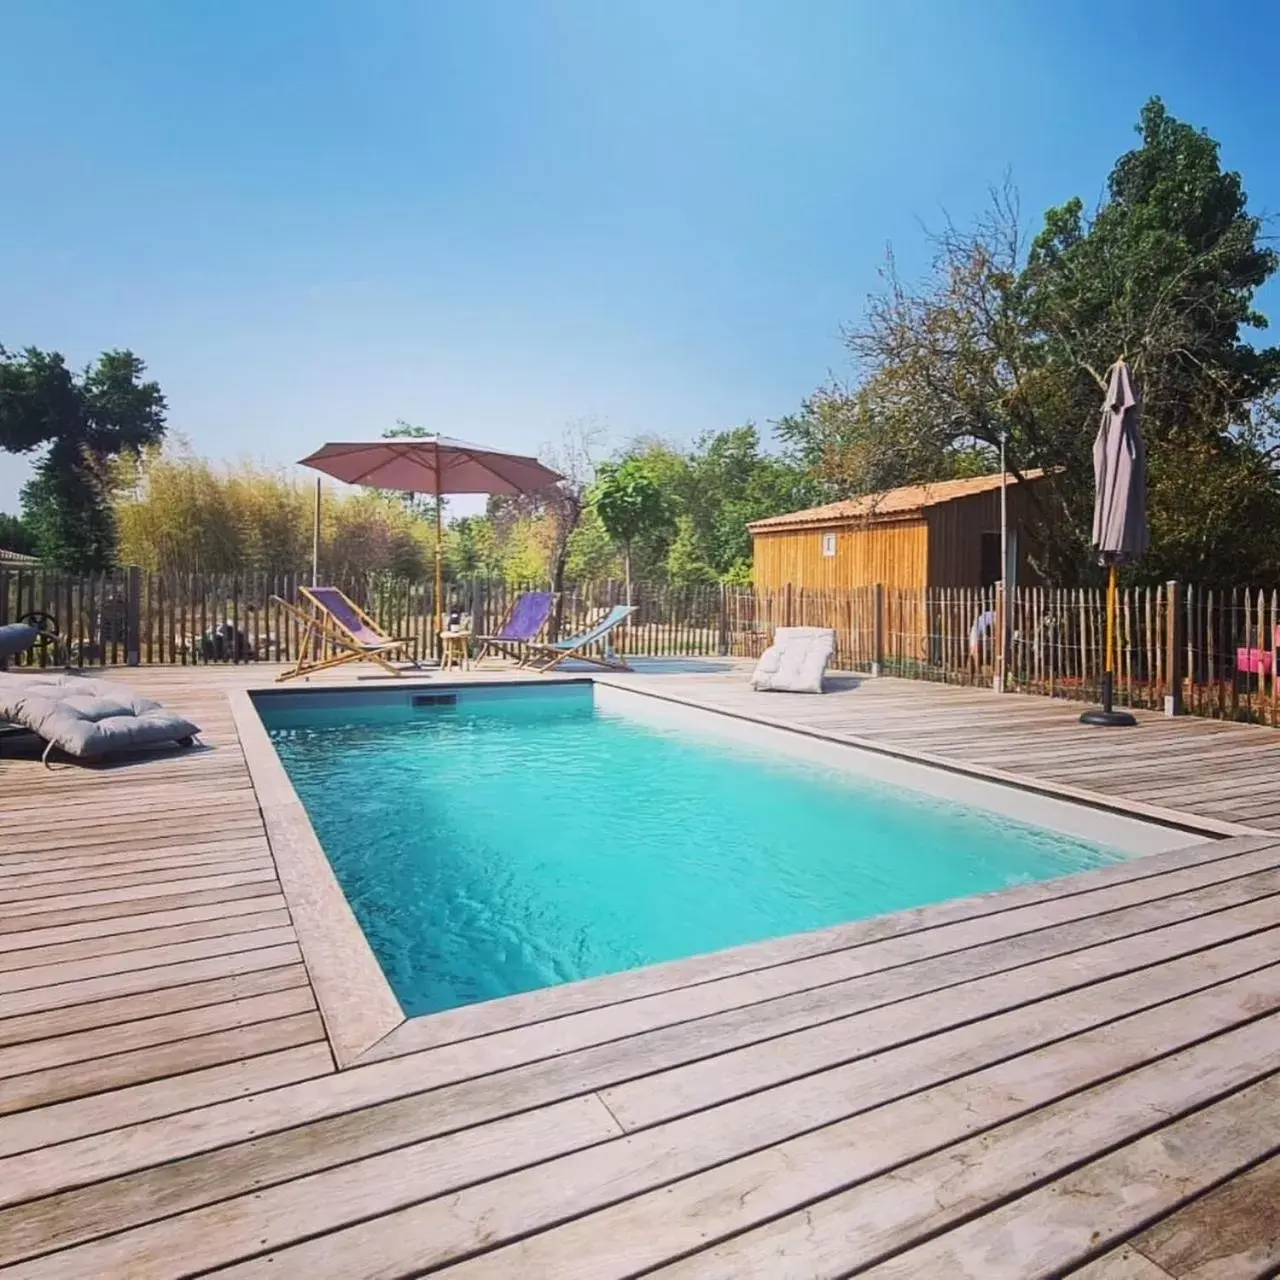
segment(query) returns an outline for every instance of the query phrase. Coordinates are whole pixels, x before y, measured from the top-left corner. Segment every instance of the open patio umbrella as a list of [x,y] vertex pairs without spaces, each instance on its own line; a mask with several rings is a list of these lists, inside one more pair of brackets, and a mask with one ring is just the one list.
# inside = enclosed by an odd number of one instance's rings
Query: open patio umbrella
[[1102,725],[1132,725],[1137,722],[1131,714],[1113,711],[1116,592],[1118,566],[1138,560],[1148,548],[1145,450],[1140,429],[1140,402],[1128,365],[1122,356],[1110,369],[1106,398],[1093,451],[1096,488],[1092,544],[1101,564],[1108,566],[1105,669],[1102,690],[1102,710],[1085,712],[1081,717],[1083,723]]
[[[300,462],[344,482],[397,491],[430,494],[436,498],[435,594],[434,622],[437,635],[441,629],[443,584],[441,498],[447,495],[470,494],[520,495],[546,488],[561,479],[560,475],[531,457],[503,452],[452,438],[433,436],[418,438],[385,438],[366,443],[328,443]],[[318,576],[319,502],[317,498],[313,576]]]

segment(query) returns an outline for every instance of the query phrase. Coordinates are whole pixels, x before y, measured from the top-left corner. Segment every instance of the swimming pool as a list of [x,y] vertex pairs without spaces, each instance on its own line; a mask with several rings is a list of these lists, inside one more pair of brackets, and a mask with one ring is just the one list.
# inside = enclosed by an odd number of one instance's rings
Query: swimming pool
[[1127,857],[1120,849],[865,775],[752,735],[747,726],[700,712],[685,720],[642,696],[580,684],[433,688],[393,697],[322,693],[260,700],[259,710],[349,903],[405,1013],[411,1016],[1098,866]]

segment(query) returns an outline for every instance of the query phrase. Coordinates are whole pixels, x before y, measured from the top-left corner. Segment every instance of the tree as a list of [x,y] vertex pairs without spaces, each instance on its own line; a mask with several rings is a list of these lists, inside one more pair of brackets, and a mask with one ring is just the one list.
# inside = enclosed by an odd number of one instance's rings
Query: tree
[[748,524],[753,521],[813,505],[822,500],[822,492],[795,464],[761,453],[759,434],[753,423],[747,423],[731,430],[703,435],[688,458],[689,492],[687,508],[701,556],[718,577],[742,577],[745,568],[748,578],[753,554]]
[[749,578],[752,552],[748,522],[820,502],[824,493],[795,462],[761,453],[758,429],[751,422],[729,430],[703,434],[689,450],[659,440],[647,439],[635,441],[623,459],[635,459],[660,487],[668,508],[660,525],[643,531],[633,545],[633,573],[638,562],[645,577],[665,574],[674,581],[699,581],[732,575]]
[[19,516],[0,513],[0,549],[23,554],[35,554],[35,540],[30,530]]
[[[401,502],[409,512],[430,521],[434,527],[437,517],[437,504],[439,507],[439,520],[443,524],[446,501],[443,495],[439,496],[425,493],[406,492],[401,495]],[[398,419],[394,427],[386,429],[382,432],[382,439],[419,439],[430,438],[435,434],[420,426]]]
[[1043,230],[1033,243],[1022,283],[1026,313],[1040,338],[1044,374],[1054,385],[1058,413],[1084,439],[1092,437],[1107,366],[1124,354],[1140,384],[1151,474],[1148,492],[1154,543],[1143,572],[1165,576],[1211,575],[1221,581],[1255,580],[1264,574],[1280,525],[1253,522],[1278,508],[1274,442],[1259,430],[1265,405],[1280,387],[1280,348],[1254,346],[1244,331],[1265,329],[1266,321],[1253,307],[1254,293],[1278,268],[1277,254],[1263,243],[1261,219],[1249,213],[1241,176],[1222,170],[1218,145],[1208,134],[1172,117],[1157,97],[1144,106],[1138,128],[1142,145],[1120,157],[1110,173],[1106,199],[1090,218],[1077,198],[1047,213]]
[[591,503],[607,533],[623,549],[627,602],[631,604],[631,548],[636,539],[647,531],[667,525],[670,521],[669,509],[661,489],[651,474],[638,459],[629,459],[621,463],[603,463],[598,470],[595,483],[591,490]]
[[798,417],[780,424],[780,435],[797,459],[817,468],[841,497],[990,470],[1003,430],[1034,436],[1037,423],[1025,418],[1024,386],[1033,336],[1019,306],[1018,282],[1021,259],[1021,238],[1017,197],[1008,185],[992,191],[991,208],[966,230],[950,222],[929,236],[934,256],[924,278],[914,285],[902,279],[891,251],[880,273],[885,289],[870,299],[863,322],[846,330],[845,342],[854,360],[857,381],[850,388],[833,383],[820,390]]
[[668,552],[666,569],[670,581],[677,586],[693,586],[716,582],[717,578],[715,568],[703,558],[699,541],[692,517],[680,514],[675,520],[675,534]]
[[[129,563],[160,573],[232,573],[250,570],[267,574],[294,573],[309,562],[314,516],[311,487],[290,474],[244,463],[224,468],[196,456],[181,441],[177,449],[153,447],[136,459],[118,459],[112,480],[113,512],[121,553]],[[426,571],[434,537],[425,522],[405,510],[395,495],[368,489],[344,495],[329,495],[323,505],[322,539],[325,559],[336,580],[373,574],[420,577]]]
[[616,577],[619,569],[617,551],[594,509],[589,504],[569,540],[564,572],[566,581],[585,582]]
[[562,477],[550,488],[519,496],[491,501],[491,508],[506,540],[510,540],[516,521],[522,518],[539,522],[544,530],[547,555],[547,574],[557,600],[548,631],[553,640],[559,637],[563,614],[563,597],[567,570],[573,552],[575,536],[589,507],[588,494],[596,469],[595,459],[606,430],[595,421],[583,420],[566,425],[558,443],[542,446],[539,457]]
[[493,522],[485,516],[465,516],[452,521],[446,534],[444,553],[446,566],[454,580],[475,577],[499,577],[503,571],[501,548],[498,546]]
[[561,475],[561,479],[539,497],[549,525],[549,575],[555,603],[549,631],[552,642],[559,638],[562,627],[565,579],[574,536],[580,526],[587,507],[587,495],[595,470],[595,457],[604,431],[597,423],[578,422],[565,428],[559,445],[544,450],[545,463]]
[[22,489],[22,512],[41,560],[58,569],[103,570],[114,564],[115,532],[109,501],[111,462],[159,441],[165,432],[166,404],[157,382],[142,380],[146,365],[129,350],[109,350],[78,376],[70,372],[62,354],[30,348],[15,353],[0,347],[0,449],[21,454],[46,447],[33,479]]
[[653,520],[638,531],[630,542],[631,577],[647,581],[659,581],[666,575],[678,517],[689,512],[691,505],[698,501],[692,478],[689,452],[672,443],[653,436],[641,436],[630,442],[617,461],[623,465],[632,464],[650,478],[662,496],[662,506],[655,509]]
[[1149,492],[1154,548],[1136,572],[1148,577],[1211,574],[1222,580],[1251,580],[1265,572],[1280,525],[1250,523],[1280,511],[1274,449],[1260,409],[1280,387],[1280,352],[1245,342],[1244,330],[1266,324],[1252,306],[1254,291],[1276,270],[1276,254],[1261,243],[1261,223],[1249,213],[1240,175],[1222,171],[1215,141],[1173,117],[1153,98],[1141,112],[1141,145],[1117,159],[1102,204],[1088,217],[1079,199],[1047,212],[1043,229],[1027,250],[1016,195],[1006,182],[972,228],[947,225],[932,236],[932,268],[918,285],[902,281],[891,256],[884,271],[885,287],[845,338],[857,370],[850,386],[825,387],[778,429],[792,459],[808,467],[832,494],[858,493],[994,469],[1001,434],[1007,434],[1010,470],[1048,469],[1046,482],[1028,491],[1038,509],[1037,568],[1050,580],[1067,583],[1096,572],[1088,546],[1093,488],[1091,453],[1108,366],[1126,355],[1140,384],[1151,474]]

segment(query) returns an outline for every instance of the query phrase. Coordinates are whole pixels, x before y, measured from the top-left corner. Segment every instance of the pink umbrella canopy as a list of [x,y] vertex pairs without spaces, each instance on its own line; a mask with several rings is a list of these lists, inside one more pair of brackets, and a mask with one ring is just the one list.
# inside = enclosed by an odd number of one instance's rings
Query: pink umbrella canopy
[[454,494],[488,494],[511,495],[532,492],[549,487],[562,477],[532,457],[498,451],[457,439],[437,437],[383,439],[366,443],[328,443],[300,462],[344,482],[404,492],[415,492],[438,496]]
[[[367,443],[328,443],[300,462],[343,482],[397,491],[429,494],[439,498],[446,495],[467,494],[518,495],[548,488],[563,477],[531,457],[492,450],[480,445],[440,436],[387,438]],[[436,633],[441,629],[443,587],[441,510],[437,502],[436,521],[434,617]],[[319,583],[320,511],[319,480],[317,486],[312,574],[313,586]]]

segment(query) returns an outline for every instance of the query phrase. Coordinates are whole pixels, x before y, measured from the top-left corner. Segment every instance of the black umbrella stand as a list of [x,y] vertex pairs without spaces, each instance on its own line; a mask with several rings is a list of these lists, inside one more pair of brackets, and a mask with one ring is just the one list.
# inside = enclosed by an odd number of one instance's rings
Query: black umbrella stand
[[1136,726],[1137,720],[1131,713],[1113,710],[1114,656],[1114,645],[1117,575],[1117,567],[1113,562],[1109,568],[1107,599],[1105,669],[1102,679],[1101,695],[1102,707],[1098,710],[1090,710],[1081,714],[1079,722],[1089,725],[1109,727]]

